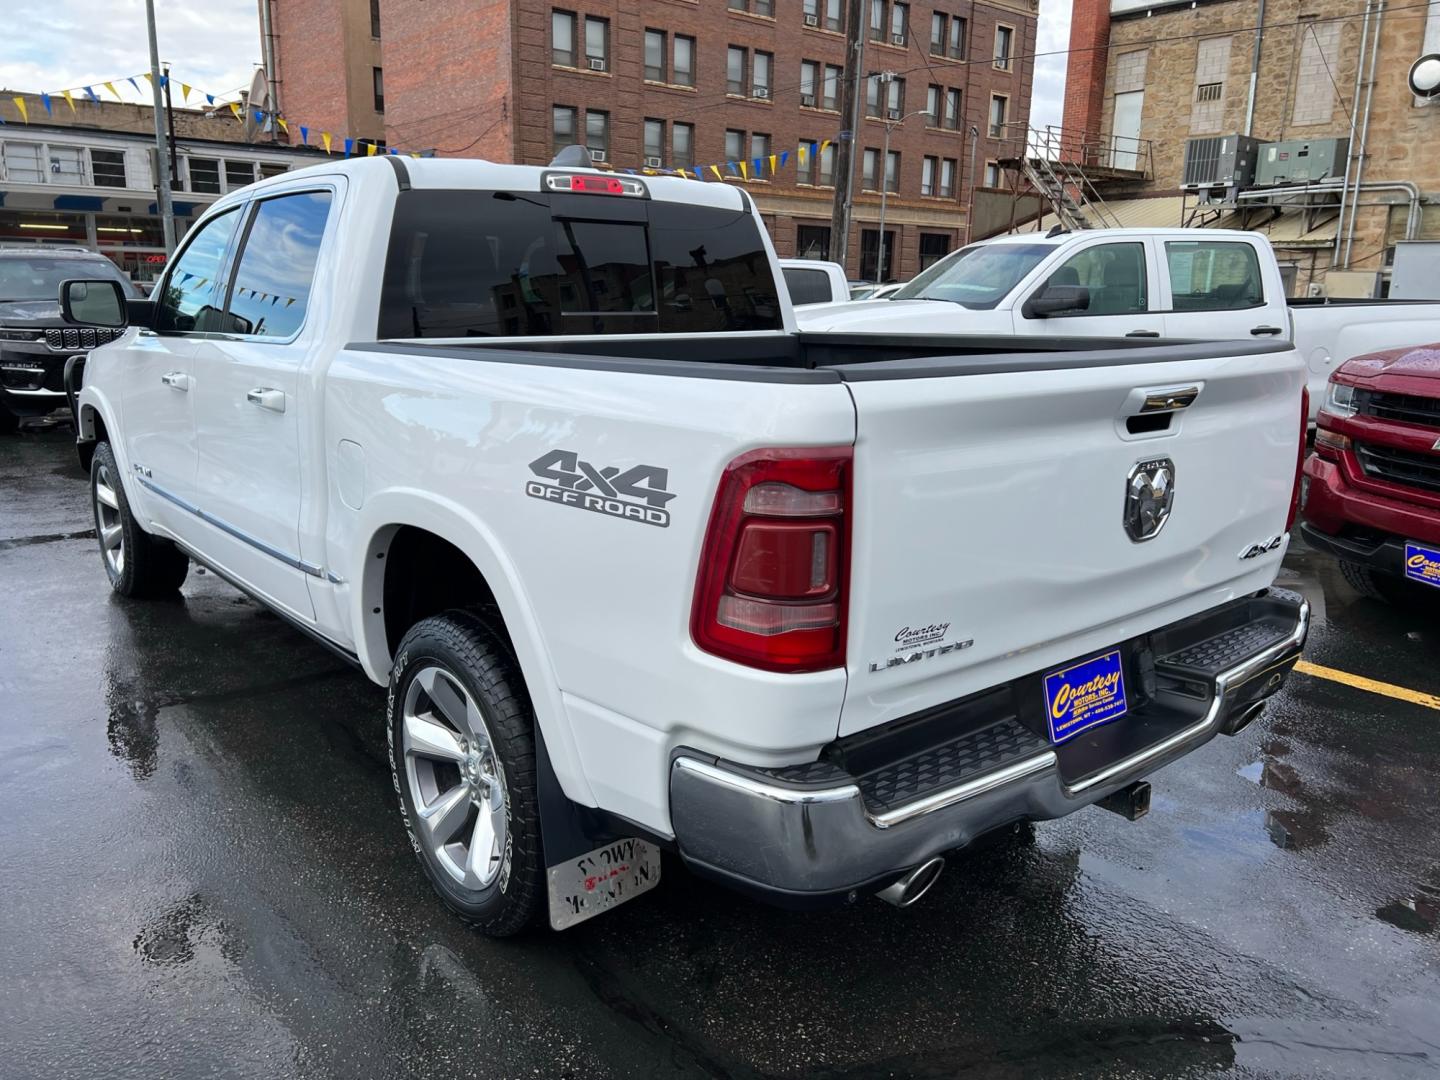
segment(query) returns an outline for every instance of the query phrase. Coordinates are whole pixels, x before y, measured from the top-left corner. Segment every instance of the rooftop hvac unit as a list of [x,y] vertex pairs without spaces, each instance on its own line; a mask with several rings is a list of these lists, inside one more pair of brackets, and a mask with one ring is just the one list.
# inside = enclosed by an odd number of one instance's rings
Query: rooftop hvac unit
[[1256,186],[1270,186],[1316,182],[1344,176],[1349,152],[1349,138],[1272,142],[1261,149],[1255,176]]
[[1181,187],[1188,192],[1218,187],[1247,187],[1254,181],[1257,153],[1262,145],[1259,139],[1232,133],[1228,135],[1188,139],[1186,143]]

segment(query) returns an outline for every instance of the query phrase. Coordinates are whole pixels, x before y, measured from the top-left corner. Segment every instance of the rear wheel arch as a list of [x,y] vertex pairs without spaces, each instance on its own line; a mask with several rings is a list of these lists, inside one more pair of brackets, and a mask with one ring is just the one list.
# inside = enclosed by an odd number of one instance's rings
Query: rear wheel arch
[[508,561],[486,542],[491,538],[464,520],[449,521],[431,505],[418,524],[414,514],[371,529],[356,593],[359,602],[355,622],[357,651],[364,667],[376,681],[387,682],[399,643],[416,622],[458,608],[479,613],[510,654],[528,692],[552,763],[568,798],[592,807],[595,803],[573,742],[553,669],[538,626],[511,574]]

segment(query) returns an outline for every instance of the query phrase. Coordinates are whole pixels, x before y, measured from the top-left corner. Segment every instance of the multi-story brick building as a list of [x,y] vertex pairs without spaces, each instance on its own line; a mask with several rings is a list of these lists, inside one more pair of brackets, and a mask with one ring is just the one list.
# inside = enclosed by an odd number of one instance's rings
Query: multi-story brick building
[[[380,0],[375,85],[382,81],[385,137],[391,146],[433,149],[439,154],[543,165],[563,144],[585,143],[594,157],[618,168],[685,168],[789,154],[785,167],[747,178],[726,174],[727,181],[749,184],[782,255],[829,256],[835,148],[799,159],[800,145],[835,140],[850,126],[841,115],[845,0],[651,0],[643,5],[610,0]],[[1027,129],[1036,24],[1036,0],[869,0],[864,67],[867,72],[894,72],[894,81],[869,80],[855,144],[856,194],[848,271],[868,278],[877,275],[879,188],[887,184],[885,277],[905,279],[965,239],[971,186],[1000,183],[996,163]],[[339,70],[357,66],[343,36],[338,54],[286,31],[306,12],[326,5],[363,12],[374,0],[271,0],[275,11],[280,99],[287,117],[338,114]]]
[[[1253,186],[1227,208],[1202,210],[1193,222],[1268,229],[1282,261],[1295,267],[1295,292],[1340,281],[1333,269],[1356,271],[1344,288],[1377,282],[1380,291],[1397,240],[1440,237],[1440,112],[1436,100],[1414,97],[1405,74],[1417,57],[1440,49],[1440,9],[1346,0],[1075,0],[1063,126],[1094,137],[1144,140],[1151,164],[1145,194],[1180,201],[1187,139],[1246,134],[1266,143],[1349,139],[1334,175],[1310,184],[1310,190]],[[1274,152],[1299,160],[1300,149],[1277,147]]]

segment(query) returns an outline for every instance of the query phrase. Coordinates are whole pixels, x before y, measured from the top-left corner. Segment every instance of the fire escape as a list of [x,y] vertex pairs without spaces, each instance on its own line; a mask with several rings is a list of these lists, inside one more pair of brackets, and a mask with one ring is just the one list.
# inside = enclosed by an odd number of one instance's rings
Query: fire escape
[[1150,140],[1088,136],[1052,125],[1043,129],[1024,129],[1007,138],[1008,150],[996,163],[1010,177],[1014,196],[1037,193],[1064,228],[1073,231],[1096,228],[1120,227],[1122,223],[1107,205],[1103,196],[1149,180],[1153,174],[1153,148]]

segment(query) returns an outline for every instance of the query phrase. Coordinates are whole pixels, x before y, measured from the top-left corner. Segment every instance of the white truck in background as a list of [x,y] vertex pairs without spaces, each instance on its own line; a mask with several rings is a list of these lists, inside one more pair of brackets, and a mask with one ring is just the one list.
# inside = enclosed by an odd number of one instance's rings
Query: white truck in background
[[207,566],[387,688],[391,769],[407,840],[444,903],[491,935],[515,934],[543,915],[561,929],[642,893],[659,880],[662,847],[699,874],[783,905],[844,904],[874,893],[903,906],[925,892],[950,852],[1016,820],[1056,818],[1097,802],[1135,817],[1149,805],[1146,777],[1221,733],[1238,733],[1281,685],[1307,635],[1308,605],[1273,587],[1297,503],[1304,372],[1283,340],[1195,344],[1060,337],[800,334],[754,201],[736,186],[565,169],[390,157],[318,164],[222,196],[191,229],[150,299],[127,304],[114,281],[67,281],[61,291],[67,319],[124,333],[91,355],[76,401],[103,566],[111,588],[126,598],[175,592],[193,561]]
[[790,302],[793,307],[815,304],[843,302],[849,300],[850,286],[846,278],[844,268],[838,263],[820,260],[792,258],[778,260]]
[[881,302],[854,302],[832,307],[808,307],[796,315],[802,330],[853,333],[1072,335],[1207,340],[1283,339],[1292,341],[1307,366],[1312,423],[1333,369],[1358,354],[1440,340],[1440,301],[1287,299],[1272,247],[1261,234],[1234,230],[1144,228],[1013,234],[982,241],[954,251]]

